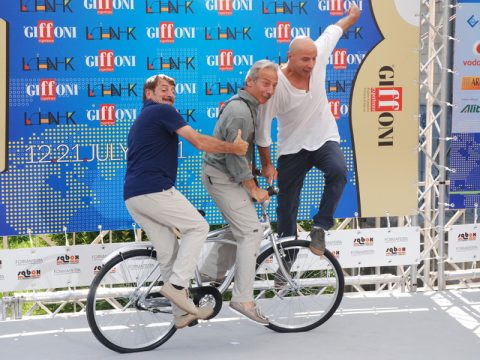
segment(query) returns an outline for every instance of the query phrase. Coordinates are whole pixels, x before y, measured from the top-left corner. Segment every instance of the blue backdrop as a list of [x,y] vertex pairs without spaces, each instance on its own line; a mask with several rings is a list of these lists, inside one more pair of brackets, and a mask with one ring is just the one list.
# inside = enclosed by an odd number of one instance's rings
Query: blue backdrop
[[[142,105],[142,87],[144,79],[161,71],[177,80],[177,108],[189,124],[205,134],[212,134],[220,103],[226,100],[240,88],[247,71],[254,61],[265,58],[284,64],[290,38],[297,35],[308,35],[316,39],[329,24],[337,22],[352,2],[337,0],[315,1],[243,1],[215,0],[200,1],[68,0],[17,0],[3,3],[0,16],[9,23],[9,112],[8,167],[0,176],[0,234],[51,233],[66,231],[96,231],[100,225],[105,229],[123,229],[132,227],[132,221],[122,201],[123,178],[125,169],[126,135]],[[355,1],[363,11],[360,20],[339,42],[337,56],[332,55],[327,76],[327,89],[342,137],[341,146],[348,164],[348,182],[336,215],[340,217],[352,217],[358,209],[348,109],[352,82],[361,60],[381,39],[371,13],[369,1]],[[222,218],[200,182],[201,154],[186,142],[180,142],[178,186],[197,208],[205,209],[209,223],[221,223]],[[315,170],[308,175],[303,191],[299,219],[309,219],[317,207],[322,193],[323,177]]]

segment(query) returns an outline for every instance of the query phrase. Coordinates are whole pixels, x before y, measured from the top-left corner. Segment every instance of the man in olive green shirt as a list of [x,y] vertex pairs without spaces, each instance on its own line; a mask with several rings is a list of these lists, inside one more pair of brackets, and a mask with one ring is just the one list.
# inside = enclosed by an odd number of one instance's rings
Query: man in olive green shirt
[[[253,297],[253,285],[255,273],[255,263],[256,255],[263,237],[263,231],[254,206],[254,201],[263,202],[269,198],[268,193],[264,190],[258,187],[252,174],[252,166],[254,147],[254,138],[258,105],[266,102],[273,95],[278,80],[277,65],[267,60],[261,60],[254,64],[247,75],[244,88],[239,93],[228,100],[221,111],[214,132],[214,137],[229,142],[234,138],[240,128],[244,140],[248,142],[250,147],[246,157],[228,154],[205,154],[202,170],[202,180],[208,192],[220,209],[224,218],[230,226],[233,236],[237,243],[235,279],[230,307],[234,310],[261,324],[268,324],[268,320],[257,310]],[[212,250],[213,259],[218,258]]]

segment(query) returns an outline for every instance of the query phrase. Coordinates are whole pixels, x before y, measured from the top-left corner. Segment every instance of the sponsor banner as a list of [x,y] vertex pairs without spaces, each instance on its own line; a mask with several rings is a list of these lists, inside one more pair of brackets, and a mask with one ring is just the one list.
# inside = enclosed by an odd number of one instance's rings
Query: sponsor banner
[[452,225],[448,233],[448,260],[452,262],[459,262],[478,261],[480,258],[480,226],[477,224],[466,224],[462,225]]
[[418,123],[415,119],[418,113],[419,43],[419,12],[420,3],[416,1],[394,1],[372,0],[371,5],[378,27],[384,38],[364,59],[356,76],[351,102],[351,110],[350,117],[356,163],[356,179],[358,188],[359,212],[362,217],[385,216],[386,213],[400,215],[411,215],[416,213],[417,206],[418,156],[417,152],[418,138]]
[[[419,263],[420,253],[420,227],[403,227],[401,228],[386,228],[370,229],[348,230],[328,231],[326,235],[326,246],[337,259],[343,268],[379,266],[409,265]],[[307,239],[309,233],[302,233],[298,236],[303,239]]]
[[480,27],[480,1],[468,0],[470,1],[460,0],[456,11],[455,36],[462,40],[455,43],[453,89],[453,101],[455,105],[452,109],[452,139],[450,155],[450,167],[455,170],[450,175],[450,202],[454,208],[472,208],[480,204],[480,169],[479,165],[480,157],[480,41],[479,35]]
[[[385,66],[395,66],[394,80],[386,72],[384,82],[393,81],[392,85],[378,85],[378,66],[374,70],[376,83],[354,84],[357,71],[384,44],[395,42],[395,50],[406,52],[403,44],[418,40],[418,33],[405,30],[399,19],[399,1],[341,0],[303,1],[207,0],[203,1],[65,0],[20,0],[4,2],[1,16],[8,24],[10,32],[3,21],[0,28],[0,235],[62,233],[65,226],[69,232],[97,231],[100,224],[103,229],[129,229],[133,222],[123,202],[123,180],[125,171],[128,131],[141,110],[143,84],[146,78],[161,72],[176,79],[177,109],[188,124],[205,134],[213,133],[219,106],[242,87],[248,70],[255,61],[266,58],[280,64],[286,64],[288,44],[295,36],[309,36],[316,40],[329,25],[337,22],[355,2],[363,12],[359,21],[342,36],[327,62],[326,90],[341,137],[341,147],[347,162],[347,183],[335,217],[353,217],[359,210],[358,183],[368,199],[385,199],[377,215],[403,215],[408,213],[396,206],[409,197],[391,179],[412,184],[411,177],[398,159],[409,159],[409,153],[395,141],[395,164],[404,170],[401,176],[382,164],[383,173],[378,173],[375,166],[364,165],[362,154],[354,154],[353,140],[357,148],[366,148],[357,137],[358,130],[350,127],[367,116],[351,108],[350,98],[354,87],[359,88],[362,96],[365,88],[371,88],[372,105],[377,141],[388,142],[393,128],[396,140],[407,121],[398,117],[416,106],[416,93],[403,81],[405,60],[397,64],[385,56]],[[196,207],[205,211],[210,224],[224,223],[220,211],[209,199],[200,181],[201,153],[179,139],[179,173],[176,186]],[[310,219],[319,206],[325,182],[319,171],[313,169],[307,176],[302,191],[298,219]],[[376,180],[376,187],[365,187],[364,172],[355,173],[356,155],[362,159],[358,169],[367,169]],[[396,37],[377,25],[375,19],[398,24]],[[384,114],[380,120],[385,128],[378,134],[378,116],[387,110],[385,106],[392,108],[388,112],[395,120]],[[388,198],[384,192],[388,182],[396,189]],[[273,131],[272,157],[275,158],[277,132]],[[413,59],[402,54],[394,57]],[[416,77],[410,75],[410,85]]]
[[103,259],[113,251],[130,243],[82,245],[68,247],[62,246],[27,249],[0,250],[0,291],[36,290],[50,288],[62,288],[72,286],[88,286],[97,272],[101,269]]

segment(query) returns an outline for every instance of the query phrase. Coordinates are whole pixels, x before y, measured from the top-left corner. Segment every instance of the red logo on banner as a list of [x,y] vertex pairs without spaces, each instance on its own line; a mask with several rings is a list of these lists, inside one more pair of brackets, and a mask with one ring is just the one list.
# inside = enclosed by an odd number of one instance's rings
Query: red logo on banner
[[231,50],[220,50],[219,55],[220,60],[219,61],[219,66],[220,70],[225,71],[229,71],[233,70],[233,51]]
[[172,22],[160,22],[160,42],[163,43],[174,43],[174,23]]
[[331,112],[336,120],[339,120],[341,115],[340,107],[341,108],[340,100],[334,99],[336,100],[331,100],[329,101]]
[[402,111],[402,87],[382,87],[380,88],[371,88],[371,111],[376,112],[383,112]]
[[217,0],[218,2],[218,14],[221,15],[232,15],[232,0]]
[[96,0],[97,4],[97,13],[101,15],[108,15],[112,14],[112,0]]
[[101,104],[100,107],[100,124],[103,125],[114,125],[115,123],[115,105],[113,104]]
[[113,72],[114,70],[114,54],[113,50],[99,50],[98,55],[98,62],[99,70],[102,72]]
[[276,30],[277,34],[277,42],[282,43],[286,42],[290,42],[290,38],[291,26],[289,22],[279,22],[278,21]]
[[45,101],[55,101],[56,99],[56,80],[54,79],[40,79],[40,100]]
[[344,1],[342,0],[330,0],[330,15],[333,16],[339,16],[343,15]]
[[34,269],[32,270],[26,269],[28,270],[20,271],[18,272],[17,279],[20,280],[36,279],[40,278],[41,274],[41,270]]
[[347,50],[345,49],[335,49],[334,52],[334,69],[337,70],[345,70],[347,67]]
[[39,43],[54,43],[54,22],[52,21],[48,21],[38,20],[38,37]]
[[480,41],[479,41],[475,43],[474,46],[474,53],[476,56],[480,56]]

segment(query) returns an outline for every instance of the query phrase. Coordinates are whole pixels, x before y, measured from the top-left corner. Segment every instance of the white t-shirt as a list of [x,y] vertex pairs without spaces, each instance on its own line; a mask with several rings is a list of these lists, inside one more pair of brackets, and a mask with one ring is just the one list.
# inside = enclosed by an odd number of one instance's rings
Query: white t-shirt
[[325,89],[326,67],[329,57],[343,33],[342,29],[336,25],[329,25],[315,42],[317,49],[317,56],[316,63],[310,76],[309,91],[297,89],[290,83],[281,70],[278,71],[278,84],[273,97],[265,104],[260,106],[258,112],[258,120],[255,140],[256,144],[262,147],[268,147],[271,143],[271,127],[272,119],[276,116],[278,123],[278,143],[277,156],[296,153],[303,149],[311,151],[318,149],[328,141],[341,141],[335,119],[331,112]]

